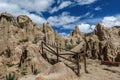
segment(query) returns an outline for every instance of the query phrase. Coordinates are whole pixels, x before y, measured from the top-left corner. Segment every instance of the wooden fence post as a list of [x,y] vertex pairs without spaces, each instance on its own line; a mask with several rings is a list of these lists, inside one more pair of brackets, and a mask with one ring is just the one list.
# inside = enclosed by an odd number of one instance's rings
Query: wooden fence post
[[61,51],[61,43],[60,45],[60,53]]
[[76,59],[77,65],[77,75],[80,76],[80,70],[79,59],[79,53],[77,53],[77,61]]
[[42,54],[44,54],[43,47],[43,42],[41,43],[42,49]]
[[59,54],[58,47],[58,43],[57,45],[56,51],[57,55],[57,63],[59,60]]
[[83,57],[84,61],[84,69],[85,73],[88,73],[86,63],[86,58],[84,53]]

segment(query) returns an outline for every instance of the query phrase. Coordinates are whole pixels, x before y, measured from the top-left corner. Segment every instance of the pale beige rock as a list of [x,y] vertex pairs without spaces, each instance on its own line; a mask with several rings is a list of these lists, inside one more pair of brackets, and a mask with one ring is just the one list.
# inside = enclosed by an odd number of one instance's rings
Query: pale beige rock
[[66,45],[70,45],[75,46],[79,44],[80,42],[81,41],[82,41],[84,36],[83,35],[80,31],[78,27],[76,25],[75,28],[70,34],[70,35],[66,40]]
[[[50,68],[50,70],[47,72],[47,74],[42,73],[39,74],[35,77],[34,76],[32,77],[33,80],[78,80],[78,78],[77,78],[76,74],[63,63],[61,62],[61,63],[58,63],[54,65]],[[23,80],[24,79],[24,80],[29,80],[30,78],[26,76],[26,77],[23,78],[23,79],[22,78],[18,80]],[[35,79],[34,79],[35,78]]]
[[[70,45],[74,48],[70,50],[77,52],[86,51],[88,58],[96,59],[114,61],[118,61],[119,63],[119,59],[120,55],[117,53],[120,52],[120,29],[119,27],[105,28],[102,24],[98,24],[93,32],[88,34],[83,34],[80,32],[78,27],[74,27],[76,28],[69,34],[71,35],[67,37],[58,35],[57,31],[53,30],[49,23],[46,23],[41,27],[34,23],[29,17],[25,15],[21,15],[16,18],[10,14],[5,12],[0,15],[0,65],[0,80],[5,80],[5,76],[11,72],[15,72],[16,76],[15,77],[20,79],[21,80],[71,80],[77,80],[77,77],[74,72],[70,69],[63,63],[59,63],[52,65],[45,60],[41,54],[41,43],[44,39],[48,43],[53,45],[57,45],[65,49],[67,45]],[[97,75],[99,75],[104,76],[100,74],[102,71],[100,70],[96,70],[101,72],[98,74],[94,71],[92,72],[96,73],[89,76],[85,75],[83,79],[87,80],[87,79],[97,79],[99,80],[99,77]],[[49,59],[56,59],[56,56],[50,55],[49,52],[45,51],[45,52],[48,56]],[[64,50],[59,50],[59,53],[63,53]],[[93,66],[97,66],[95,65],[90,65],[90,70]],[[69,58],[69,55],[64,57]],[[107,77],[109,78],[104,78],[107,80],[107,79],[112,77]],[[84,48],[84,45],[86,45],[86,48]],[[51,48],[55,50],[57,49],[55,48]],[[93,78],[89,77],[92,75]],[[84,78],[87,76],[89,78]],[[118,79],[114,78],[112,78],[116,80]],[[104,75],[108,76],[107,74]],[[66,63],[68,63],[67,60]],[[26,52],[24,51],[27,50]],[[21,67],[20,65],[21,62]],[[39,75],[34,75],[37,74]]]

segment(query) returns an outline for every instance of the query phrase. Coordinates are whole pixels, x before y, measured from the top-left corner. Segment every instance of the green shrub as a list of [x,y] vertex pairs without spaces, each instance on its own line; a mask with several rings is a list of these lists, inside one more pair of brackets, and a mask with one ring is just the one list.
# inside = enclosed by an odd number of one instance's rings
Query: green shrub
[[19,22],[19,27],[22,28],[24,27],[24,23],[22,21],[20,24]]
[[71,45],[67,45],[66,48],[67,49],[69,50],[73,48],[73,46]]
[[6,51],[7,57],[10,57],[11,55],[11,51],[9,47],[7,47]]
[[35,75],[37,75],[39,72],[36,68],[33,73]]
[[28,41],[27,37],[26,39],[19,40],[20,43],[27,42],[28,42]]
[[6,75],[6,80],[15,80],[15,73],[8,73],[10,74]]
[[8,67],[13,67],[11,66],[15,65],[9,62],[6,64]]

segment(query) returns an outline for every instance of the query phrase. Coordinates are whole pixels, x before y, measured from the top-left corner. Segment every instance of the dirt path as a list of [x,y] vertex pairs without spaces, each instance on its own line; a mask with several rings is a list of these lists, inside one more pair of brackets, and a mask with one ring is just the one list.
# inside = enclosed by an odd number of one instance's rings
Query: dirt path
[[[81,75],[79,79],[80,80],[120,80],[120,66],[118,67],[109,66],[103,65],[99,65],[99,62],[97,61],[90,60],[88,64],[87,62],[88,66],[87,67],[89,68],[87,68],[89,72],[87,75],[83,70],[85,69],[83,69],[81,69]],[[83,64],[81,64],[81,67],[83,68]]]

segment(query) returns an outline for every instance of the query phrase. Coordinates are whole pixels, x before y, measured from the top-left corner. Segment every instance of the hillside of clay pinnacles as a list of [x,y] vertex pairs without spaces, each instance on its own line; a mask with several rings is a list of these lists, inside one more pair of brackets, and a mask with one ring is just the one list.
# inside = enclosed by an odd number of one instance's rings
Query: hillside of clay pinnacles
[[[41,26],[38,25],[31,20],[28,16],[24,15],[20,15],[16,17],[15,17],[8,13],[1,13],[0,16],[0,69],[0,80],[119,80],[120,78],[120,66],[119,68],[120,60],[120,27],[116,26],[111,28],[104,27],[102,24],[98,23],[95,28],[94,31],[88,34],[83,34],[76,25],[75,30],[71,31],[70,35],[66,37],[64,36],[60,36],[56,30],[52,29],[52,28],[49,22],[45,23]],[[57,60],[57,55],[53,54],[52,54],[48,51],[44,49],[44,54],[43,51],[43,47],[46,47],[47,49],[51,48],[54,54],[55,52],[53,51],[58,51],[58,55],[66,53],[67,54],[72,53],[72,55],[61,55],[67,59],[60,58],[59,56],[59,61],[55,61]],[[76,61],[80,64],[79,69],[80,73],[80,76],[78,76],[74,69],[70,67],[76,66],[74,68],[78,67],[75,62]],[[86,58],[87,73],[84,72],[84,58]],[[44,42],[47,46],[41,44]],[[76,57],[76,56],[78,54],[82,56]],[[59,46],[59,48],[55,47],[51,47],[54,46]],[[73,61],[75,64],[74,64],[69,61]],[[101,65],[101,64],[105,64],[106,65]],[[12,78],[14,79],[9,79]]]

